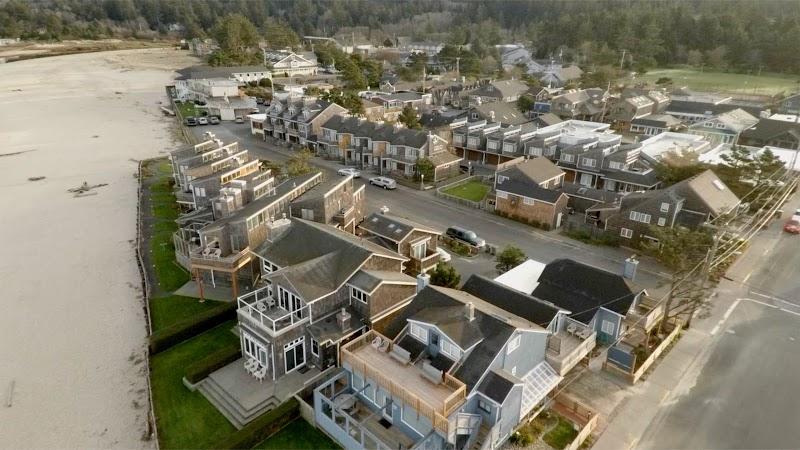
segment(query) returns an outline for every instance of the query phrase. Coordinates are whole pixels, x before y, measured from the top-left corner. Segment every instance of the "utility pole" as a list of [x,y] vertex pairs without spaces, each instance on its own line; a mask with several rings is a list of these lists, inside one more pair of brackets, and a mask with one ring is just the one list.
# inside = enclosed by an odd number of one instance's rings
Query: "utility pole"
[[[711,249],[707,252],[705,261],[704,262],[701,277],[700,294],[705,296],[705,290],[710,278],[711,265],[716,255],[718,248],[721,235],[720,231],[724,231],[718,227],[706,224],[707,226],[712,227],[715,231],[713,236]],[[699,299],[692,302],[692,307],[685,325],[685,328],[689,328],[694,315],[697,309]]]
[[623,68],[625,56],[626,55],[626,51],[624,48],[622,51],[622,54],[620,62],[620,70]]
[[456,77],[459,78],[460,78],[460,57],[456,57]]

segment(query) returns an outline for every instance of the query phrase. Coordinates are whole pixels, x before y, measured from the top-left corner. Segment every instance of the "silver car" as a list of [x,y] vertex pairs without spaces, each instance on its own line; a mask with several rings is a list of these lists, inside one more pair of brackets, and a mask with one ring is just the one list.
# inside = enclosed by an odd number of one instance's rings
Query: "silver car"
[[352,168],[342,168],[337,171],[338,175],[342,176],[346,176],[350,175],[354,178],[360,178],[361,174],[361,172],[356,169]]
[[376,186],[381,187],[385,189],[396,189],[397,184],[395,180],[391,178],[379,176],[380,177],[374,177],[369,179],[369,183]]

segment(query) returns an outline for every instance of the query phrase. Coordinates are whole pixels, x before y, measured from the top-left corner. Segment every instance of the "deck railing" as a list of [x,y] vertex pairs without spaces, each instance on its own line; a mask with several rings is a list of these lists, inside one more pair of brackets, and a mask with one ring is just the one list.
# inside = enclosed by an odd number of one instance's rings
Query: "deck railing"
[[212,253],[203,254],[203,250],[195,250],[190,253],[190,257],[195,264],[224,268],[228,268],[239,265],[249,256],[249,248],[245,248],[240,251],[224,256],[218,256]]
[[269,295],[272,286],[267,286],[238,297],[237,302],[238,307],[237,311],[239,319],[254,328],[261,329],[273,337],[294,326],[309,320],[309,306],[306,305],[295,311],[288,311],[276,304],[276,300]]
[[443,402],[442,408],[436,408],[406,389],[403,385],[386,376],[378,370],[369,365],[354,352],[370,343],[376,336],[385,342],[391,341],[376,331],[372,330],[352,341],[341,348],[341,362],[350,364],[354,370],[373,380],[407,405],[429,419],[437,430],[441,431],[444,435],[448,435],[451,427],[448,417],[451,413],[461,406],[466,399],[466,385],[449,374],[444,373],[444,385],[448,388],[455,390]]

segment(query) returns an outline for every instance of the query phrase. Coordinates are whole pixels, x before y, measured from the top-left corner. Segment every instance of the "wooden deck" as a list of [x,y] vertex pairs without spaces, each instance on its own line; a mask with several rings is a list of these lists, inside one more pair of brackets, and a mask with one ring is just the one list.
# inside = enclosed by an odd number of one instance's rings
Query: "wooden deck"
[[378,350],[371,345],[366,345],[354,351],[355,355],[365,361],[368,366],[377,371],[385,377],[392,380],[403,387],[403,389],[422,399],[438,411],[445,411],[445,402],[456,390],[443,384],[434,384],[422,375],[422,369],[412,365],[404,365],[394,359],[387,353]]

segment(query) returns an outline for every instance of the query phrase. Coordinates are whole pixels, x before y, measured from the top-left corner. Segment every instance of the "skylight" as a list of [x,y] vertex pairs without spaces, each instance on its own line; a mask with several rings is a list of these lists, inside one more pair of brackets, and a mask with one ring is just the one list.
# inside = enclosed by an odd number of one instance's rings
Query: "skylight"
[[720,180],[716,179],[712,181],[712,182],[717,189],[721,190],[725,190],[726,187],[725,186]]

